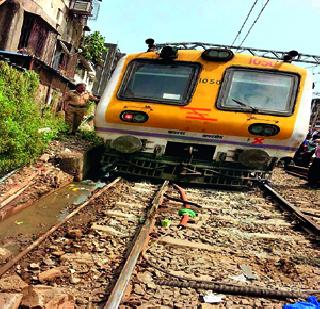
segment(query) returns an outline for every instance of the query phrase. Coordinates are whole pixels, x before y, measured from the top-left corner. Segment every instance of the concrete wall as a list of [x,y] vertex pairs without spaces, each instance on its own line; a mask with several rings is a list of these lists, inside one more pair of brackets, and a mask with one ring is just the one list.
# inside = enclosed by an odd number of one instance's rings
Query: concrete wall
[[5,3],[0,6],[0,49],[4,50],[13,51],[17,51],[20,38],[20,35],[17,35],[17,33],[20,33],[22,28],[24,15],[24,11],[21,5],[17,2],[15,3]]

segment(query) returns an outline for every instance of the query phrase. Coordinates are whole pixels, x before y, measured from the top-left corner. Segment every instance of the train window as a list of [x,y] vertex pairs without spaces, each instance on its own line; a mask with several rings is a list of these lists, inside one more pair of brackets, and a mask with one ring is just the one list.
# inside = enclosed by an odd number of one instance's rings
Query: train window
[[185,105],[189,100],[195,86],[198,73],[200,69],[200,64],[191,62],[166,62],[155,60],[136,59],[132,61],[129,65],[118,94],[118,98],[123,100],[144,101],[150,101],[170,104]]
[[218,108],[233,110],[244,110],[256,113],[279,115],[288,116],[292,114],[298,85],[298,76],[294,74],[271,71],[251,70],[232,68],[227,71],[222,85],[220,91],[217,104]]

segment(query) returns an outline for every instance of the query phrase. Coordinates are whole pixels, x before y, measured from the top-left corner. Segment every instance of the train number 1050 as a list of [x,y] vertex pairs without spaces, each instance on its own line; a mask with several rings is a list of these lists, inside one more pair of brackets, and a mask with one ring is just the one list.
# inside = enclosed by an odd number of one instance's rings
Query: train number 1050
[[199,83],[204,84],[214,84],[219,85],[221,84],[221,80],[212,79],[206,78],[199,78]]

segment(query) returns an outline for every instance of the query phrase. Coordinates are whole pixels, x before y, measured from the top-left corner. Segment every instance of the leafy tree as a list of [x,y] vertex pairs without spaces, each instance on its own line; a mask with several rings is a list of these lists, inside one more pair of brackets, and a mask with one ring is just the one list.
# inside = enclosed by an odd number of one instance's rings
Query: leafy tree
[[95,63],[99,63],[102,59],[102,57],[103,53],[107,51],[107,49],[105,45],[105,38],[101,35],[99,31],[94,31],[93,33],[87,36],[85,36],[82,46],[83,52],[82,54],[86,59]]

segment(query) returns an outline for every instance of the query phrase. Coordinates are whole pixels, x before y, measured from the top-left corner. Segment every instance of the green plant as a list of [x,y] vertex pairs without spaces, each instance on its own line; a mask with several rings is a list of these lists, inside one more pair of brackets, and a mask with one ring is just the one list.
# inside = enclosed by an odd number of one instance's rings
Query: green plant
[[96,135],[95,131],[81,131],[81,137],[86,140],[94,144],[94,145],[98,145],[103,144],[103,139]]
[[85,36],[83,42],[82,47],[83,51],[82,54],[85,58],[86,59],[95,63],[99,63],[102,59],[102,55],[108,50],[105,45],[105,38],[101,35],[99,31],[94,31],[93,33],[87,36]]
[[45,130],[42,134],[42,140],[47,144],[52,140],[58,138],[61,133],[67,134],[65,133],[67,133],[69,129],[67,124],[66,124],[64,119],[58,117],[54,117],[51,111],[50,110],[46,110],[41,120],[41,127],[44,128],[50,128],[50,131],[46,132]]
[[[5,62],[0,62],[0,136],[0,175],[20,166],[30,163],[41,154],[51,139],[56,137],[58,133],[65,130],[65,126],[60,119],[55,119],[53,115],[46,111],[45,116],[41,118],[40,105],[35,101],[37,91],[39,84],[39,78],[37,74],[33,72],[21,72],[12,68]],[[48,131],[44,130],[41,134],[40,128],[49,127]]]

